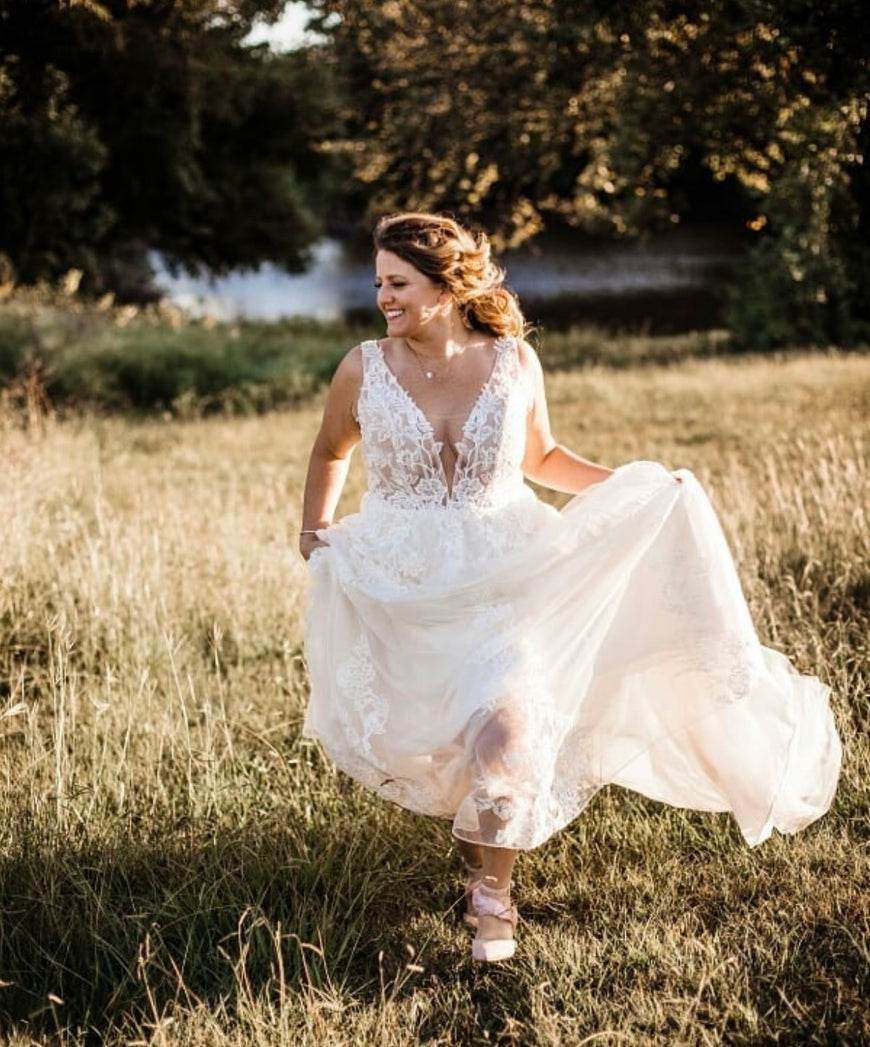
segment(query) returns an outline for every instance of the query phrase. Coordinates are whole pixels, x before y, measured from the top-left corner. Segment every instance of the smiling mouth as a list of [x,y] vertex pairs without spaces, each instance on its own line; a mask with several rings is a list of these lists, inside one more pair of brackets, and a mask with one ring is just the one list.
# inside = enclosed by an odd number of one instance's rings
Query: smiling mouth
[[388,321],[397,319],[403,314],[403,310],[386,310],[385,315]]

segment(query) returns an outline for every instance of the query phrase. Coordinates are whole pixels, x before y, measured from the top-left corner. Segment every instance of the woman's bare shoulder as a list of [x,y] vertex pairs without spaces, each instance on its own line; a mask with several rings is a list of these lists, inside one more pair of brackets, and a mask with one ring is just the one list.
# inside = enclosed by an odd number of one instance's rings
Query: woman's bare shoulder
[[345,353],[335,370],[333,378],[333,384],[337,380],[341,382],[356,380],[361,381],[363,376],[363,343],[358,343]]
[[533,376],[539,374],[541,370],[541,365],[539,357],[536,351],[527,340],[521,338],[516,340],[517,348],[517,354],[521,369],[528,374]]
[[352,347],[343,357],[336,368],[330,381],[327,408],[337,404],[344,408],[352,409],[360,393],[364,378],[363,349],[363,342]]

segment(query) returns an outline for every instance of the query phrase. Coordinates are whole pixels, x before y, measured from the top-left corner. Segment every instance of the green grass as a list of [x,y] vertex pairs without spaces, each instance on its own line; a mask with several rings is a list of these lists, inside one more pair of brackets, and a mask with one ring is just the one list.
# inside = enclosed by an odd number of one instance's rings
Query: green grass
[[[695,470],[719,509],[761,635],[832,685],[835,715],[847,748],[843,776],[832,812],[806,832],[747,850],[729,818],[672,810],[618,789],[605,790],[571,827],[517,863],[516,898],[523,918],[517,959],[494,970],[473,966],[457,910],[461,882],[446,824],[423,819],[377,800],[337,773],[300,731],[307,684],[301,652],[305,570],[294,551],[305,462],[318,420],[318,399],[287,410],[230,417],[55,415],[33,398],[23,414],[10,399],[0,417],[4,467],[0,475],[0,893],[0,1034],[9,1044],[328,1045],[857,1045],[870,1041],[870,905],[868,901],[870,656],[870,433],[870,359],[812,353],[779,361],[715,359],[553,373],[548,382],[556,432],[579,451],[612,464],[642,456]],[[352,511],[363,485],[360,463],[355,461],[343,507]]]
[[[258,322],[219,323],[193,320],[170,305],[140,309],[88,303],[44,289],[37,291],[20,290],[7,302],[0,301],[0,380],[12,389],[6,397],[34,395],[61,412],[89,410],[105,413],[168,413],[178,417],[256,413],[301,404],[327,384],[338,362],[350,346],[381,329],[375,313],[365,327],[298,319],[274,323]],[[532,332],[531,339],[540,348],[545,365],[552,372],[600,365],[620,369],[650,363],[671,364],[689,359],[724,355],[729,350],[725,332],[696,332],[669,338],[632,334],[611,338],[591,327],[564,332]]]
[[257,413],[302,402],[327,383],[340,357],[360,335],[349,326],[297,319],[278,323],[244,322],[225,324],[192,320],[169,305],[146,309],[104,307],[42,293],[22,292],[0,308],[0,380],[19,387],[29,379],[37,381],[42,396],[56,408],[108,412],[167,413],[187,417],[213,413]]

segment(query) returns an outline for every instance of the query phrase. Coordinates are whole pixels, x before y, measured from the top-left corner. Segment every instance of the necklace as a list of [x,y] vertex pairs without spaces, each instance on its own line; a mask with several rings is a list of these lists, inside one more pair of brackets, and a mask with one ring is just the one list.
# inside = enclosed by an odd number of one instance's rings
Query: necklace
[[[431,369],[431,367],[424,365],[423,360],[418,352],[413,348],[406,338],[404,342],[413,355],[419,369],[426,380],[431,381],[437,376],[437,372]],[[452,358],[446,356],[443,361],[448,367]]]

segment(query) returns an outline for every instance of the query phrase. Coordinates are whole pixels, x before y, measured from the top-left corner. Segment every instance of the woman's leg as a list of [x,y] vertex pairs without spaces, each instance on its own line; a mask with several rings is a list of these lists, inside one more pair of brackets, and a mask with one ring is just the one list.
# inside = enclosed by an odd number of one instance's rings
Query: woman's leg
[[469,873],[473,870],[479,870],[482,866],[483,859],[482,854],[483,849],[480,844],[472,843],[454,836],[454,841],[457,851],[462,859]]
[[491,847],[482,847],[483,880],[488,886],[499,889],[505,889],[510,887],[513,867],[519,852],[511,849]]
[[516,920],[516,909],[511,905],[510,891],[512,871],[519,851],[503,848],[483,847],[483,876],[473,893],[477,919],[477,931],[472,949],[474,959],[487,961],[508,959],[512,956],[515,948],[513,939]]
[[[513,703],[500,708],[488,716],[473,740],[475,802],[477,806],[478,829],[483,845],[480,850],[481,875],[472,892],[473,912],[476,917],[477,931],[472,951],[477,960],[503,960],[513,955],[516,914],[510,899],[511,875],[518,853],[516,849],[490,845],[510,834],[511,822],[523,805],[529,784],[527,745],[529,740],[522,708]],[[471,850],[462,853],[474,855]]]

